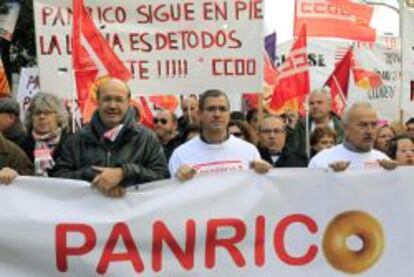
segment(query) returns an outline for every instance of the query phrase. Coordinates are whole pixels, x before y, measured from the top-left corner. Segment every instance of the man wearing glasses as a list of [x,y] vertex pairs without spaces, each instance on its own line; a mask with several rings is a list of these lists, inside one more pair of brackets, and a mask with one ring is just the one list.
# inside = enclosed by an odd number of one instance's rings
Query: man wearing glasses
[[269,116],[265,117],[259,125],[259,146],[258,148],[261,156],[264,160],[273,165],[273,167],[307,167],[307,159],[306,155],[302,155],[294,153],[286,146],[286,127],[287,127],[283,118],[279,116]]
[[173,151],[181,144],[181,139],[178,134],[177,127],[177,119],[176,115],[172,112],[168,110],[160,110],[153,119],[154,126],[154,130],[157,136],[163,147],[164,153],[167,161],[169,161]]
[[134,111],[130,107],[130,91],[126,83],[118,79],[112,78],[105,81],[98,86],[97,93],[98,107],[92,118],[91,122],[72,136],[64,145],[62,153],[58,159],[51,175],[57,177],[90,181],[92,185],[105,195],[111,197],[122,197],[125,193],[125,187],[153,181],[164,178],[167,172],[165,158],[160,144],[153,133],[136,123]]
[[230,109],[228,97],[225,93],[219,90],[208,90],[201,95],[199,101],[200,126],[201,130],[200,135],[177,148],[173,153],[169,163],[170,174],[182,181],[188,180],[192,178],[197,174],[207,174],[234,171],[245,170],[251,167],[258,173],[265,173],[270,170],[271,165],[261,159],[259,154],[255,146],[229,134],[228,129],[230,118]]

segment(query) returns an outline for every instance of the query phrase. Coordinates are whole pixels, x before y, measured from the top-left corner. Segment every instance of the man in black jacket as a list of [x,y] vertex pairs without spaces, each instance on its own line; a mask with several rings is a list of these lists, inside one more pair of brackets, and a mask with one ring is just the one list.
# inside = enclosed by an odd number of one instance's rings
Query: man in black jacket
[[20,119],[20,108],[19,104],[16,100],[9,98],[0,98],[0,132],[9,140],[13,142],[18,145],[21,149],[25,150],[25,142],[28,136],[24,128]]
[[133,110],[129,107],[130,97],[130,91],[128,87],[123,81],[116,79],[110,79],[99,86],[97,92],[98,108],[89,124],[77,132],[66,142],[53,170],[50,175],[57,177],[86,180],[92,182],[93,186],[107,196],[112,197],[122,197],[125,193],[125,187],[153,181],[164,178],[168,172],[166,167],[166,163],[162,148],[156,137],[151,131],[136,123]]
[[262,159],[273,165],[273,167],[307,167],[307,159],[306,155],[301,155],[297,153],[294,153],[291,149],[286,146],[286,142],[287,130],[284,121],[281,117],[277,116],[269,116],[265,117],[259,125],[259,145],[258,149]]
[[164,152],[167,162],[176,148],[182,144],[182,139],[179,135],[177,129],[177,119],[176,115],[172,112],[168,110],[160,110],[153,119],[154,127],[154,131],[162,145],[164,150]]
[[[329,88],[323,88],[312,91],[309,97],[309,110],[308,133],[309,137],[316,128],[320,128],[329,127],[335,131],[337,135],[337,144],[342,143],[344,136],[344,128],[340,118],[336,114],[332,112],[331,107],[332,100]],[[296,126],[293,132],[288,133],[287,145],[290,149],[301,155],[307,155],[307,146],[308,142],[306,140],[306,122],[303,118]]]

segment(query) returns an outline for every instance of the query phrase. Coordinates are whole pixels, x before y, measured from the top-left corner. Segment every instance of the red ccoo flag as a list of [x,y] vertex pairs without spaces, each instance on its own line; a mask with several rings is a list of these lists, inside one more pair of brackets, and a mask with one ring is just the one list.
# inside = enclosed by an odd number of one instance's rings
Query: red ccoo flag
[[353,2],[349,0],[296,0],[295,5],[295,12],[294,33],[298,34],[302,25],[307,25],[308,31],[308,36],[321,37],[332,37],[364,41],[375,41],[376,37],[376,30],[369,25],[373,14],[373,7],[366,5]]
[[127,81],[132,77],[130,72],[114,52],[94,24],[89,14],[84,5],[83,0],[73,0],[73,16],[72,39],[73,50],[72,57],[72,61],[76,83],[77,92],[79,104],[83,117],[84,121],[89,121],[94,109],[96,105],[95,95],[92,95],[95,82],[100,72],[96,64],[91,57],[86,48],[82,43],[81,36],[83,35],[86,41],[99,59],[107,71],[100,75],[107,75]]
[[346,106],[348,91],[350,72],[350,68],[351,70],[353,56],[352,47],[351,47],[339,63],[337,63],[333,72],[324,85],[331,89],[332,103],[331,109],[338,115],[342,114]]
[[274,88],[270,106],[272,109],[277,110],[283,106],[285,102],[294,98],[308,94],[310,90],[309,79],[309,67],[306,46],[307,48],[306,29],[305,25],[303,25],[299,36],[294,43],[284,63],[279,68],[279,74],[277,82]]

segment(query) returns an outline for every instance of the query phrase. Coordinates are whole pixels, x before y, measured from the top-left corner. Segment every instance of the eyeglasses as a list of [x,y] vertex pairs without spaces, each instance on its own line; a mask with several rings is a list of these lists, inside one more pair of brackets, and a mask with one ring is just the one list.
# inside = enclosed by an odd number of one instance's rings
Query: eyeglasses
[[261,129],[260,132],[264,134],[269,134],[273,133],[277,134],[281,134],[285,133],[285,130],[284,129],[280,129],[274,128],[276,129]]
[[43,114],[44,116],[48,116],[56,113],[56,111],[46,110],[34,110],[33,115],[35,116],[39,116]]
[[163,124],[161,125],[166,125],[168,122],[168,120],[164,118],[155,118],[154,117],[153,122],[155,125],[159,123]]
[[222,113],[230,111],[229,110],[229,108],[225,106],[208,106],[203,109],[204,110],[208,112],[214,112],[218,111]]

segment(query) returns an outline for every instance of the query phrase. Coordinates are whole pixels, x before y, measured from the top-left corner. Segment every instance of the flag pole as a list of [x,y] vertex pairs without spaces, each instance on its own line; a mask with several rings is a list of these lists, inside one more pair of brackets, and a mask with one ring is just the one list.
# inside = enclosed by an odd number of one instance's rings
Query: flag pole
[[73,89],[72,90],[72,103],[71,107],[72,119],[72,133],[75,133],[76,129],[76,120],[75,109],[77,93],[77,87],[75,79],[75,71],[72,67],[72,77],[71,75]]
[[306,96],[305,104],[306,102],[305,109],[305,130],[306,130],[305,134],[306,148],[306,153],[309,160],[310,158],[310,128],[309,121],[310,117],[309,112],[309,95]]

